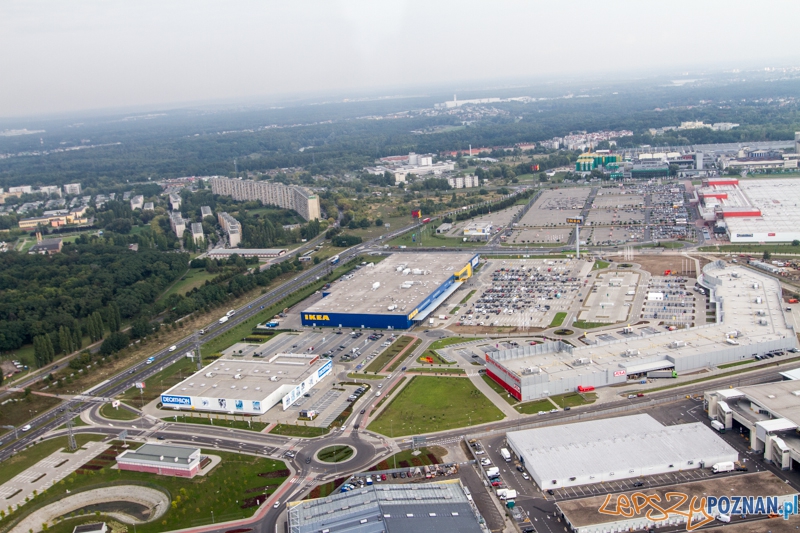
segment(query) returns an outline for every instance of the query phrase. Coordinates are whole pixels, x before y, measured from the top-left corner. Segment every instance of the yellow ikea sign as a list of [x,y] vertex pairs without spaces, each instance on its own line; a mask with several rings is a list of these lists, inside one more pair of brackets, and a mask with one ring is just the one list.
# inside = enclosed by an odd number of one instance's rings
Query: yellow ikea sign
[[470,262],[466,266],[454,275],[456,281],[462,281],[468,279],[472,274],[472,266]]
[[320,321],[328,321],[330,320],[328,316],[329,315],[327,315],[305,314],[304,316],[305,320]]
[[408,315],[408,320],[412,320],[419,312],[418,309],[415,309],[413,312]]

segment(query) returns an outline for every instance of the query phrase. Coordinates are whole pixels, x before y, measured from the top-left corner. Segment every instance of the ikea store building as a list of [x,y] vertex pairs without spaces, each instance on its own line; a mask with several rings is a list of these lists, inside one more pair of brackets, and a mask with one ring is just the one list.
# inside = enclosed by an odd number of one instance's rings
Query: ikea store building
[[418,322],[424,321],[471,276],[480,259],[479,255],[468,253],[396,253],[376,264],[369,263],[364,267],[342,278],[323,294],[323,298],[301,313],[302,325],[317,327],[321,326],[387,329],[408,329]]

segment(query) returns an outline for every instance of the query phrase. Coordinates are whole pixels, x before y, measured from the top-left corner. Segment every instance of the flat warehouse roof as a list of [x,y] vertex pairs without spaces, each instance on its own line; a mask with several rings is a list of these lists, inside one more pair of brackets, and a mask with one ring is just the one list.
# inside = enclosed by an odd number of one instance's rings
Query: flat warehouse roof
[[[506,368],[520,375],[528,374],[531,368],[549,375],[551,381],[599,372],[624,370],[629,374],[651,369],[654,364],[673,359],[677,368],[682,359],[706,355],[710,352],[738,346],[755,346],[761,343],[797,338],[785,312],[780,284],[773,278],[743,266],[723,266],[712,262],[704,268],[704,274],[720,282],[714,287],[718,298],[724,302],[722,322],[648,335],[635,336],[608,342],[601,341],[589,346],[563,347],[563,351],[554,351],[555,343],[522,347],[494,352],[489,355]],[[730,344],[727,335],[738,331],[738,335],[733,341],[737,344]],[[578,359],[584,359],[583,364],[575,364]]]
[[633,415],[622,417],[512,432],[507,433],[508,441],[518,453],[524,456],[526,465],[544,483],[554,480],[564,480],[575,477],[590,479],[595,476],[599,482],[616,471],[618,478],[630,477],[628,471],[644,472],[653,471],[665,464],[676,464],[676,471],[689,460],[709,460],[722,456],[737,457],[737,452],[713,431],[702,423],[695,423],[664,426],[648,415]]
[[737,387],[737,389],[749,399],[773,413],[790,420],[794,423],[800,425],[800,382],[793,380],[787,380],[768,384]]
[[[305,313],[387,314],[408,315],[428,296],[452,276],[464,268],[476,254],[471,253],[420,254],[393,254],[379,263],[362,268],[354,272],[351,279],[343,278],[331,287],[330,294],[303,311]],[[389,311],[390,306],[396,307]]]
[[765,232],[788,233],[795,233],[799,231],[800,225],[800,179],[778,179],[741,180],[738,186],[751,205],[761,210],[762,217],[726,217],[725,221],[731,233],[761,233]]
[[163,395],[172,395],[249,400],[262,400],[281,387],[289,386],[293,387],[317,371],[328,360],[320,360],[319,356],[312,354],[292,354],[282,353],[262,359],[250,359],[244,360],[229,358],[218,359],[190,377],[166,391]]
[[[645,491],[646,495],[658,494],[663,502],[668,501],[666,494],[670,492],[684,493],[689,497],[679,509],[686,512],[694,497],[734,495],[751,496],[788,496],[797,492],[769,471],[749,474],[719,477],[701,481],[651,488]],[[556,504],[570,523],[576,527],[592,526],[625,520],[625,517],[601,513],[598,511],[603,505],[606,495],[578,499],[561,501]],[[784,520],[768,520],[769,524],[781,524]],[[651,508],[642,509],[641,518]],[[628,497],[636,491],[622,493]],[[728,531],[729,525],[725,526],[724,531]],[[672,500],[675,504],[678,500]]]

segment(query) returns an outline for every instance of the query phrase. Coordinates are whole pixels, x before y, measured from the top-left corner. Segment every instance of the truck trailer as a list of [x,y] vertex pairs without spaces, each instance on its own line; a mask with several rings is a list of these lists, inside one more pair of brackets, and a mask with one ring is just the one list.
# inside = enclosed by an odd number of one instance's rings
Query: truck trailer
[[674,370],[660,370],[658,371],[651,371],[647,372],[647,378],[651,379],[658,378],[678,378],[678,373]]
[[721,473],[730,472],[735,470],[735,466],[734,462],[729,461],[725,462],[717,463],[712,466],[712,472],[716,474],[717,473]]
[[506,462],[510,462],[511,460],[511,455],[508,449],[504,448],[500,448],[500,453],[501,455],[505,461]]
[[725,425],[721,422],[717,420],[713,420],[711,423],[711,427],[721,433],[725,433]]

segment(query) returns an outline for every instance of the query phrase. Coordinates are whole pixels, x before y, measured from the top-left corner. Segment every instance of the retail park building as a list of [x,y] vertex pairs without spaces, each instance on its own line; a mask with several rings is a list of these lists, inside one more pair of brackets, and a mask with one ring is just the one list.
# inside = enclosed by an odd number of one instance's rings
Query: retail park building
[[546,342],[541,344],[491,352],[485,355],[487,374],[518,400],[525,401],[559,394],[624,383],[658,370],[673,370],[680,373],[748,359],[794,348],[797,342],[790,311],[786,311],[782,301],[781,286],[777,280],[743,266],[731,265],[719,261],[706,265],[698,282],[709,295],[709,300],[715,311],[716,322],[690,328],[652,334],[628,333],[622,339],[577,347],[561,341]]
[[471,276],[480,259],[479,255],[464,253],[424,254],[393,254],[377,264],[370,263],[348,276],[344,277],[323,293],[323,298],[301,313],[302,324],[306,326],[317,326],[398,329],[407,329],[424,320]]

